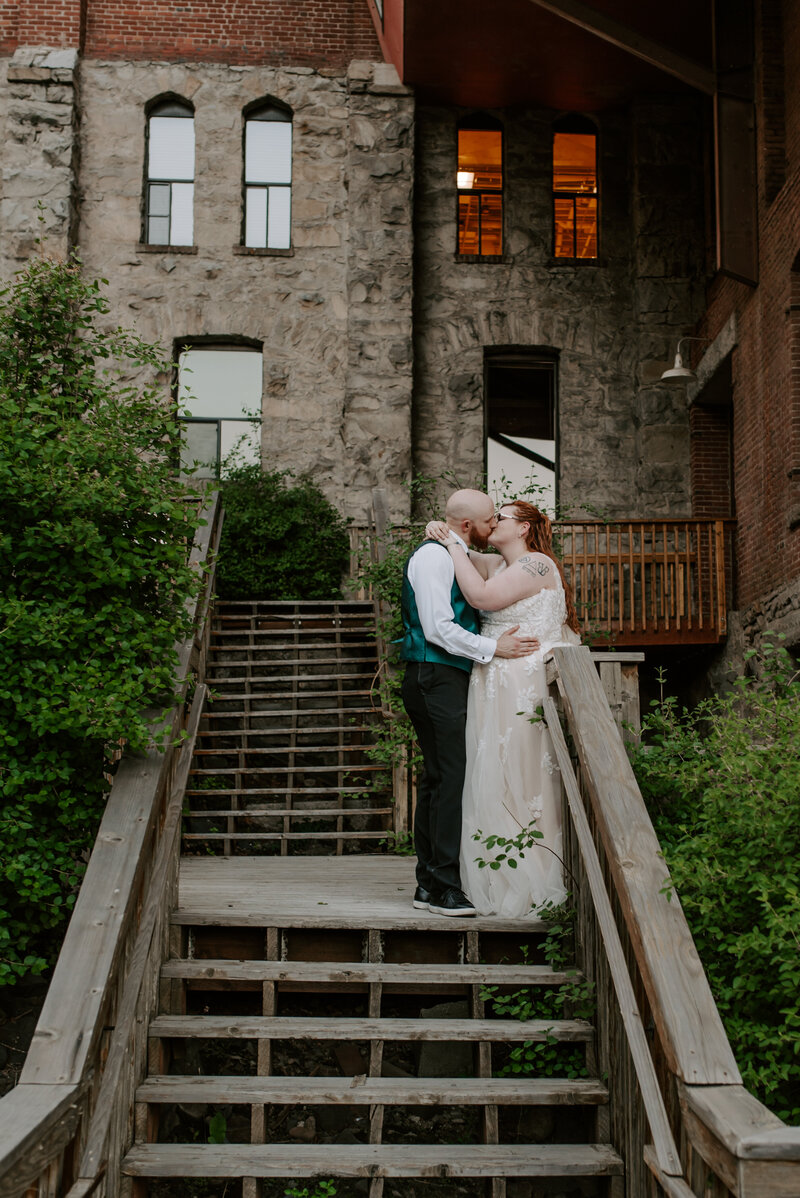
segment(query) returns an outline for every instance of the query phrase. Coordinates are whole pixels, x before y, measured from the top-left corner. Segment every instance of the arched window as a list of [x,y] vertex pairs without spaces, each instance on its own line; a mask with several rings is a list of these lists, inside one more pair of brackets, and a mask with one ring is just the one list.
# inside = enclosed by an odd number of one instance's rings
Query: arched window
[[570,115],[555,121],[553,128],[553,201],[554,257],[559,258],[589,259],[598,257],[598,186],[597,163],[597,128],[590,119],[578,115]]
[[269,99],[245,110],[244,137],[244,202],[243,245],[254,248],[287,249],[291,247],[292,119],[292,110],[276,101]]
[[478,115],[463,120],[458,126],[457,169],[458,235],[456,252],[460,255],[495,257],[503,254],[503,131],[500,122],[488,116]]
[[178,98],[168,98],[156,102],[148,109],[145,215],[145,243],[154,245],[192,246],[193,240],[194,161],[195,155],[194,111],[190,104]]

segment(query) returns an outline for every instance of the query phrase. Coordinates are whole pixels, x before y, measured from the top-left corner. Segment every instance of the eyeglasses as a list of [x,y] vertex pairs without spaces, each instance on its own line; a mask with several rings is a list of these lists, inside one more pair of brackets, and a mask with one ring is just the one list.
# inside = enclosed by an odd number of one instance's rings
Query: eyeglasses
[[498,512],[496,515],[496,518],[498,522],[509,519],[514,520],[522,520],[522,518],[517,516],[503,514]]

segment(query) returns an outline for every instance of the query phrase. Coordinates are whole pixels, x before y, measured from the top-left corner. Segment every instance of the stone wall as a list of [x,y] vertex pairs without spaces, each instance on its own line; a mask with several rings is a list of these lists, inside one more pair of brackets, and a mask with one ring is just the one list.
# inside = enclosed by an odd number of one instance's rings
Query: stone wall
[[[671,360],[678,334],[689,331],[700,310],[703,263],[703,206],[699,182],[688,196],[681,175],[702,176],[701,104],[667,101],[644,108],[606,113],[599,119],[600,223],[599,260],[576,262],[552,259],[551,158],[553,112],[517,109],[494,114],[503,121],[505,145],[505,254],[502,262],[456,262],[455,193],[456,127],[461,111],[417,106],[417,147],[414,458],[417,470],[435,476],[452,469],[462,483],[479,480],[484,467],[484,350],[489,347],[548,348],[558,352],[559,499],[563,508],[599,507],[611,517],[684,515],[690,512],[687,404],[684,397],[653,384]],[[633,150],[640,150],[643,162],[633,173]],[[665,130],[673,118],[678,128],[674,137]]]
[[[265,466],[310,471],[339,508],[359,522],[368,518],[372,486],[386,487],[394,517],[406,515],[410,459],[413,98],[388,65],[355,62],[349,71],[303,67],[274,68],[187,63],[81,61],[79,207],[77,238],[87,272],[107,279],[112,319],[163,345],[168,354],[190,338],[246,338],[264,345],[263,456]],[[4,249],[16,263],[28,256],[35,224],[30,200],[42,193],[58,248],[65,246],[71,179],[63,173],[73,112],[62,97],[41,95],[54,85],[43,80],[11,93],[8,140],[14,148],[15,129],[33,131],[18,143],[27,162],[24,193],[14,153],[4,155]],[[187,98],[195,107],[195,245],[179,252],[141,245],[146,102],[167,91]],[[265,94],[276,97],[293,109],[293,250],[290,256],[241,248],[242,108]]]
[[37,237],[46,237],[48,252],[67,255],[76,228],[76,185],[79,151],[78,128],[78,56],[75,50],[32,49],[20,49],[4,64],[2,96],[2,196],[0,203],[2,274],[4,278],[34,251]]

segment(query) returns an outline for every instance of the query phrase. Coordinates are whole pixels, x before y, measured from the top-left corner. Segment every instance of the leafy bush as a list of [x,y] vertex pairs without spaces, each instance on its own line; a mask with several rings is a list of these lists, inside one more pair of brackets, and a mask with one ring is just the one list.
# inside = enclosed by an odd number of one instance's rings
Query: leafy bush
[[224,599],[333,599],[339,597],[343,574],[349,565],[349,538],[344,520],[309,478],[302,476],[290,483],[291,474],[284,471],[263,472],[258,464],[243,464],[229,469],[221,485],[225,516],[217,572],[217,593]]
[[649,808],[746,1085],[781,1117],[796,1122],[800,1117],[800,951],[800,687],[795,665],[782,647],[767,642],[761,652],[750,652],[750,672],[739,678],[730,694],[708,699],[692,712],[680,708],[673,697],[654,702],[643,723],[643,746],[633,753],[634,768]]
[[148,742],[147,705],[169,703],[174,690],[175,642],[190,632],[183,602],[196,586],[186,558],[197,521],[197,493],[174,476],[181,432],[175,415],[163,404],[163,387],[134,385],[131,377],[167,370],[155,349],[128,332],[103,328],[108,307],[97,282],[83,281],[78,263],[36,260],[0,296],[0,714],[0,985],[12,984],[21,974],[41,971],[50,958],[72,904],[104,804],[107,747],[124,738],[137,750]]

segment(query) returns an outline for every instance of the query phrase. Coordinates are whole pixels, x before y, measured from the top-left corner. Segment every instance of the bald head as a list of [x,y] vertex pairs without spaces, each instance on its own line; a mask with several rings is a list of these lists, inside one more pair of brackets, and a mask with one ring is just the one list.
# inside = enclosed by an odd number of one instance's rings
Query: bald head
[[448,523],[452,521],[458,523],[466,520],[473,521],[477,520],[481,521],[490,520],[494,513],[494,504],[490,497],[485,493],[472,489],[462,489],[451,494],[447,501],[446,508],[446,518]]
[[495,525],[493,500],[486,494],[475,489],[462,489],[451,494],[446,505],[446,519],[448,526],[476,549],[485,549],[488,544],[488,539]]

